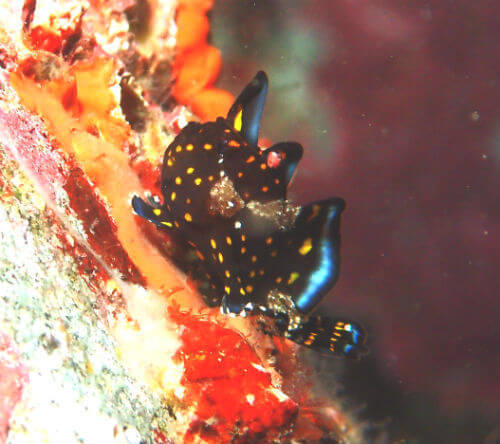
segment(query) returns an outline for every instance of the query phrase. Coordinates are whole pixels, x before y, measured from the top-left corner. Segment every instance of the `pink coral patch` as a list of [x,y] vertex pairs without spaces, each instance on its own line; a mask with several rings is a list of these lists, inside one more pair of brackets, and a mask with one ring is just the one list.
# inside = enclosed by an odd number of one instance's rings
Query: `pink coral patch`
[[9,423],[12,412],[21,397],[24,385],[28,382],[27,370],[22,363],[18,352],[10,337],[0,331],[0,443],[5,443],[7,436],[9,427]]

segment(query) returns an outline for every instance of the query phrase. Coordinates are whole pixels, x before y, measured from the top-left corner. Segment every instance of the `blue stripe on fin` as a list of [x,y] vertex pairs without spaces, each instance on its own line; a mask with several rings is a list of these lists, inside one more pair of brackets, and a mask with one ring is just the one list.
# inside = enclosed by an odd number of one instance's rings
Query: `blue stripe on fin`
[[296,283],[298,287],[293,296],[297,309],[303,313],[307,313],[313,309],[336,282],[339,274],[340,260],[339,254],[340,238],[340,215],[346,204],[342,199],[332,199],[314,203],[303,208],[297,218],[295,230],[304,238],[312,237],[313,250],[306,256],[301,274],[308,276]]

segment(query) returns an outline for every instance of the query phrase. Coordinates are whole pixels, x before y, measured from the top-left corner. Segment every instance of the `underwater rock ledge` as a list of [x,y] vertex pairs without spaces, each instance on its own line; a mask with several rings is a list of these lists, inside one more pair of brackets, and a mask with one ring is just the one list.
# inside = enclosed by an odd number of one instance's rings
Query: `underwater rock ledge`
[[[117,443],[220,442],[314,442],[320,440],[362,442],[362,428],[337,400],[314,398],[306,366],[297,355],[297,348],[284,340],[271,338],[258,331],[250,319],[229,319],[204,305],[185,277],[168,259],[169,239],[134,216],[130,206],[131,193],[159,193],[159,169],[163,152],[186,121],[197,118],[183,105],[189,105],[201,119],[223,114],[233,95],[212,87],[220,66],[220,53],[206,42],[208,31],[191,26],[198,21],[204,25],[211,1],[99,1],[55,0],[50,2],[0,1],[0,377],[0,443],[43,442]],[[183,43],[176,47],[176,28]]]

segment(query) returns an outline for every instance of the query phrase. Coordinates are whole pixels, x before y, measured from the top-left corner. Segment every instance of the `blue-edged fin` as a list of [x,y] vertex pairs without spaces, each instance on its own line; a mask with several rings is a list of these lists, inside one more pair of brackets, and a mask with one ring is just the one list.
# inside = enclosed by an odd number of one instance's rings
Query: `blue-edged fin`
[[172,228],[173,224],[172,223],[167,216],[164,210],[160,208],[153,207],[137,196],[133,196],[132,201],[132,206],[134,210],[138,215],[155,224],[163,227]]
[[239,131],[248,143],[253,146],[257,145],[260,122],[267,92],[268,86],[268,81],[267,76],[264,71],[259,71],[251,82],[245,88],[238,97],[229,111],[227,118],[229,125],[237,131]]
[[[263,152],[263,156],[266,158],[266,162],[269,167],[275,170],[274,177],[279,179],[280,183],[285,189],[285,190],[291,179],[299,161],[301,160],[303,153],[303,148],[299,143],[293,142],[282,142],[274,145]],[[274,161],[270,157],[270,156],[274,156]],[[274,162],[278,165],[274,166]]]
[[292,229],[287,235],[283,247],[279,249],[283,260],[280,264],[281,289],[286,293],[290,294],[298,311],[302,313],[309,313],[321,300],[336,282],[339,274],[340,260],[339,254],[340,242],[340,219],[341,213],[345,207],[345,202],[339,198],[334,198],[316,202],[302,208],[299,213]]
[[341,319],[331,319],[326,317],[316,316],[311,316],[297,328],[286,332],[287,337],[297,343],[318,351],[322,351],[349,358],[356,359],[367,352],[365,345],[366,335],[361,326],[355,322]]

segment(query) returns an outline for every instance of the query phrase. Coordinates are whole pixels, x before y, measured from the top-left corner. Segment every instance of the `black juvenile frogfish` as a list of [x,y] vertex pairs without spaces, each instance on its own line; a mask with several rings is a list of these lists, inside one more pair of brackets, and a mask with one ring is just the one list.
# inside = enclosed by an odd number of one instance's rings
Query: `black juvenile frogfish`
[[340,215],[346,205],[341,198],[331,198],[298,208],[287,200],[287,187],[303,152],[302,146],[293,142],[283,142],[263,150],[257,145],[259,127],[268,85],[266,73],[260,71],[241,93],[225,118],[203,124],[190,121],[165,151],[161,181],[163,203],[150,197],[148,204],[136,195],[131,204],[137,214],[169,232],[191,255],[189,260],[180,261],[198,284],[206,303],[211,306],[221,305],[221,312],[240,315],[255,314],[271,323],[271,334],[280,334],[298,343],[314,349],[352,358],[356,358],[365,351],[365,335],[360,325],[352,321],[309,314],[334,285],[339,273]]

